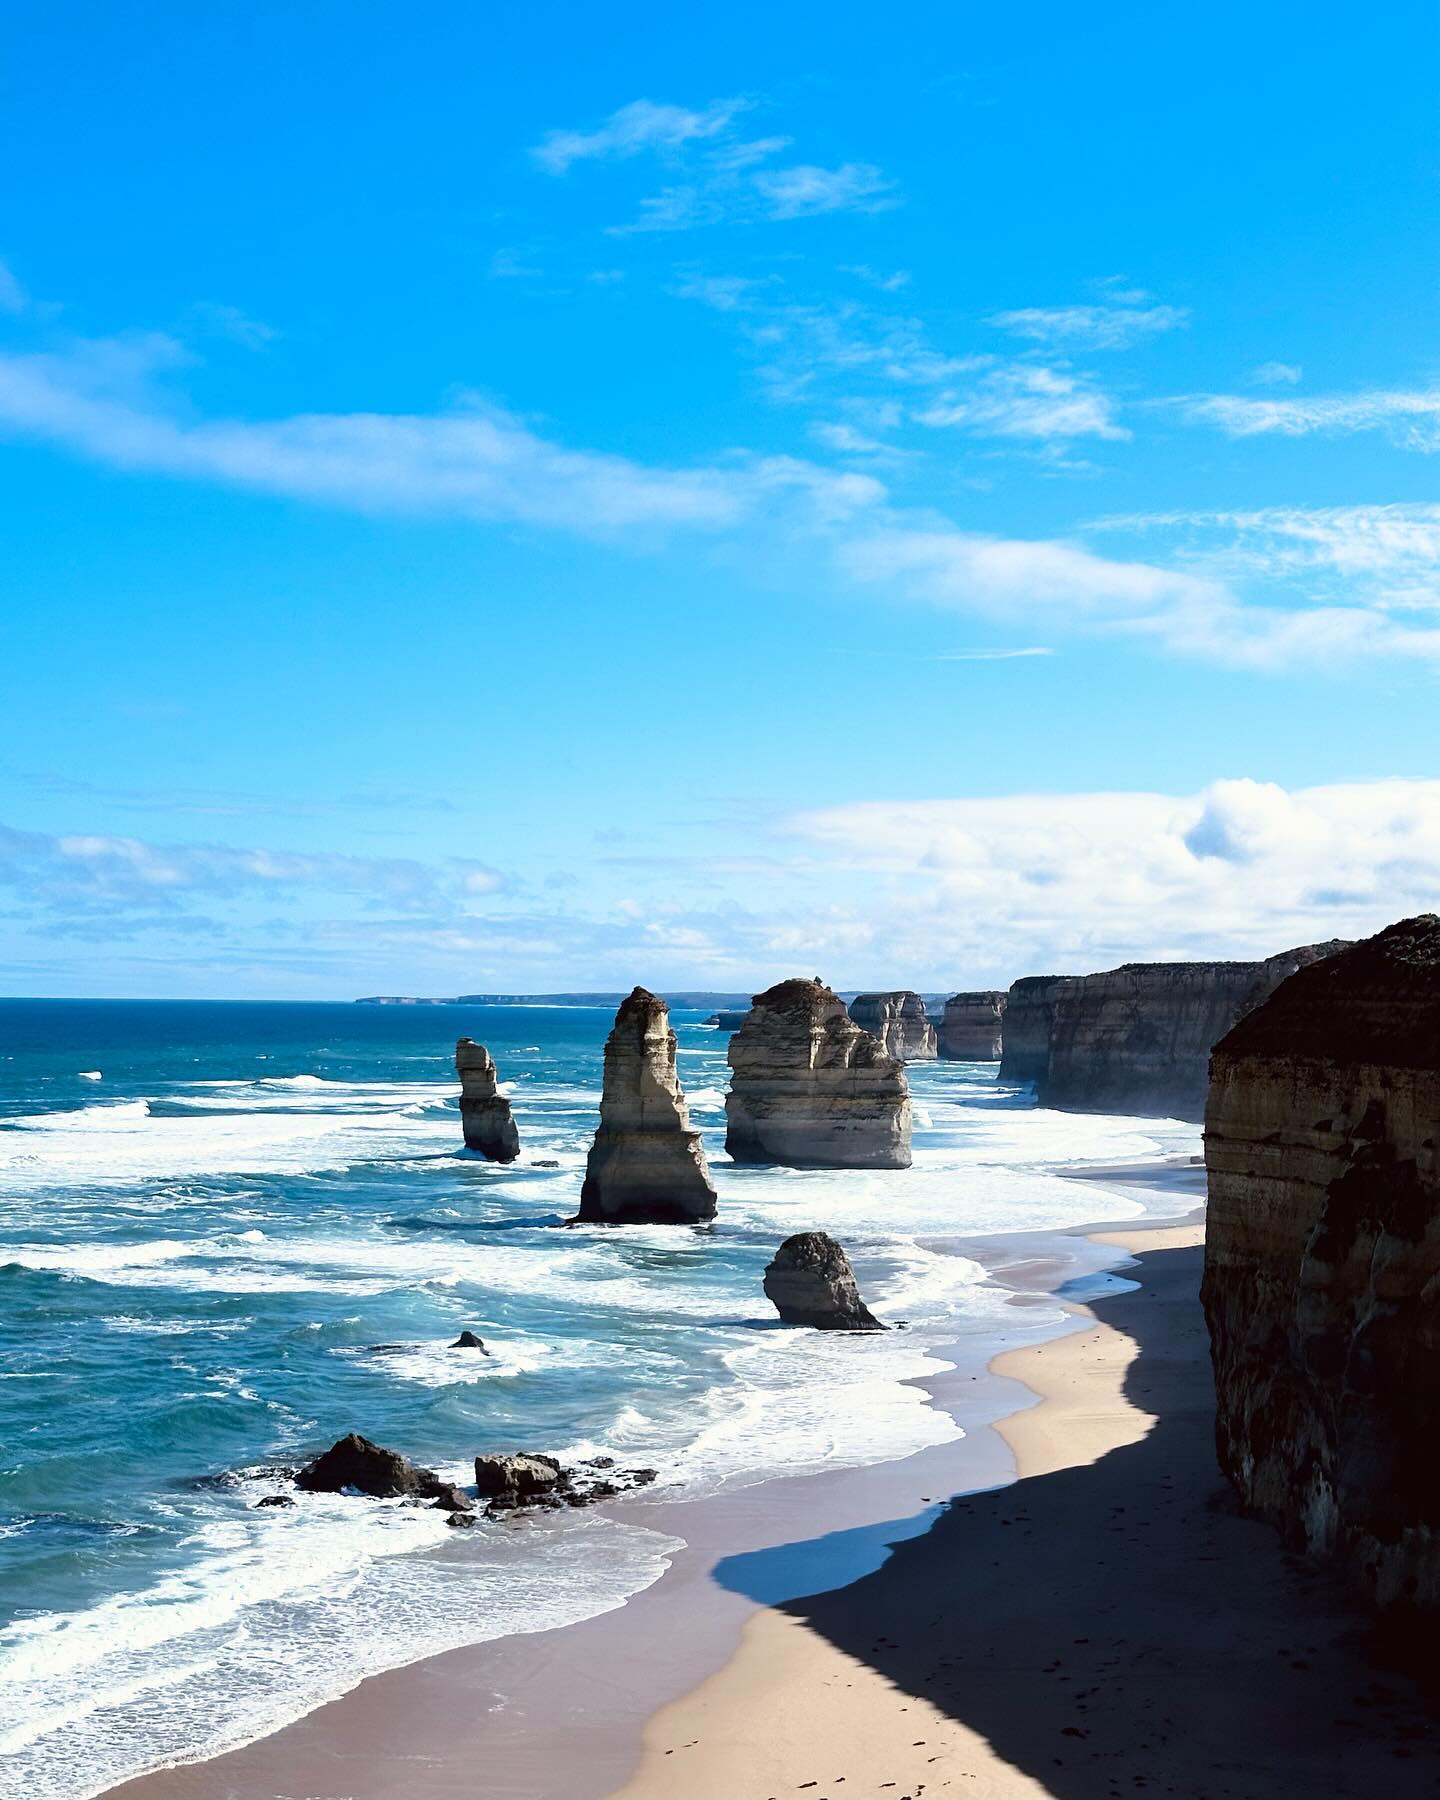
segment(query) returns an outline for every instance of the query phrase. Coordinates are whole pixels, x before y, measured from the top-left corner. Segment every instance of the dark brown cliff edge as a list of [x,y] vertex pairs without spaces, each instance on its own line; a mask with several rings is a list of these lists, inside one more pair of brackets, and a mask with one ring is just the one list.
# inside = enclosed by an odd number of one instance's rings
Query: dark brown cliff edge
[[1036,1079],[1040,1104],[1061,1110],[1117,1112],[1200,1120],[1204,1115],[1210,1050],[1235,1022],[1297,970],[1332,954],[1344,945],[1338,940],[1291,949],[1263,961],[1140,963],[1066,981],[1052,995],[1048,1066]]
[[1213,1055],[1205,1134],[1210,1196],[1202,1296],[1211,1336],[1217,1391],[1217,1445],[1221,1466],[1247,1504],[1277,1524],[1290,1547],[1337,1558],[1377,1605],[1399,1619],[1440,1609],[1440,967],[1440,917],[1425,914],[1296,973],[1225,1036]]
[[999,1077],[1000,1081],[1043,1083],[1048,1072],[1051,1029],[1057,998],[1067,984],[1078,978],[1052,975],[1021,978],[1012,984],[1007,996]]

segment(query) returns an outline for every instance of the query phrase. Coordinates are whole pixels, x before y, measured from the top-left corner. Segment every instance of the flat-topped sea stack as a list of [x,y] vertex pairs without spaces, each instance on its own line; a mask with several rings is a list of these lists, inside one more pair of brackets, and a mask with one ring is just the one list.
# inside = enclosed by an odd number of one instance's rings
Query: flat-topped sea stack
[[856,1025],[839,996],[818,980],[795,979],[780,983],[756,997],[746,1021],[731,1041],[727,1057],[734,1075],[726,1104],[728,1153],[737,1162],[806,1167],[905,1168],[911,1164],[911,1106],[903,1064],[888,1054],[880,1040]]
[[1263,961],[1136,963],[1100,974],[1071,978],[1052,996],[1048,1066],[1038,1081],[1040,1104],[1062,1110],[1115,1112],[1198,1120],[1204,1115],[1210,1050],[1242,1015],[1265,999],[1287,976],[1343,947],[1337,941],[1287,951]]
[[1051,975],[1021,978],[1011,985],[1006,998],[1002,1050],[998,1075],[1001,1081],[1043,1083],[1048,1071],[1052,1022],[1057,998],[1072,977]]
[[1402,922],[1295,974],[1236,1024],[1215,1048],[1205,1121],[1209,1198],[1203,1301],[1213,1341],[1219,1461],[1246,1504],[1278,1524],[1291,1547],[1338,1557],[1377,1604],[1406,1618],[1440,1610],[1440,960],[1440,917],[1427,915]]
[[941,1059],[991,1062],[1000,1060],[1002,1055],[1002,1028],[1008,995],[1000,989],[957,993],[946,1000],[937,1036],[938,1053]]
[[902,1063],[935,1059],[938,1053],[936,1029],[929,1021],[922,998],[913,991],[860,993],[849,1005],[849,1015],[855,1023],[878,1038],[891,1056]]
[[515,1160],[520,1150],[519,1136],[508,1099],[498,1092],[496,1066],[487,1048],[468,1038],[460,1038],[456,1047],[456,1067],[461,1083],[460,1106],[465,1146],[493,1161],[508,1162]]
[[733,1032],[739,1029],[747,1016],[747,1010],[723,1009],[714,1013],[704,1022],[726,1032]]
[[687,1103],[676,1072],[676,1034],[670,1029],[666,1001],[638,986],[621,1005],[605,1046],[600,1122],[588,1159],[577,1222],[698,1224],[714,1217],[716,1202],[699,1131],[690,1126]]
[[877,1331],[887,1329],[862,1302],[848,1255],[837,1241],[823,1232],[804,1232],[786,1239],[764,1272],[763,1288],[784,1323],[824,1330],[853,1331]]

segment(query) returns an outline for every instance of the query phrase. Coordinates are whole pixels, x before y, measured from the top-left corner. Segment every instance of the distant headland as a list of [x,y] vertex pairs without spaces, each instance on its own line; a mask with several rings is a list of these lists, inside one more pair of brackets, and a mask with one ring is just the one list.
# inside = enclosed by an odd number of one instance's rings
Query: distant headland
[[[446,1006],[450,1005],[603,1007],[616,1008],[626,997],[626,991],[548,993],[481,993],[444,997],[422,997],[387,995],[362,997],[353,1002],[358,1005],[395,1006]],[[666,995],[672,1008],[711,1010],[731,1009],[748,1010],[751,1000],[750,993],[699,991],[688,991]]]

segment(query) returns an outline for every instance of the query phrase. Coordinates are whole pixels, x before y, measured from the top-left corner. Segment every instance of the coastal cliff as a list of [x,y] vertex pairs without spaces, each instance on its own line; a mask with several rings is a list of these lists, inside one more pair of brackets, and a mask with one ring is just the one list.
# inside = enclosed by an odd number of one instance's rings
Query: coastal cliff
[[515,1160],[520,1150],[519,1136],[508,1099],[498,1092],[496,1066],[487,1048],[468,1038],[460,1038],[456,1046],[456,1067],[461,1083],[460,1107],[465,1146],[493,1161],[508,1162]]
[[716,1203],[699,1131],[690,1126],[687,1103],[676,1071],[676,1041],[665,1001],[638,985],[621,1005],[605,1046],[600,1122],[587,1162],[577,1221],[617,1223],[697,1223],[714,1217]]
[[842,1000],[821,982],[799,979],[782,982],[756,997],[743,1026],[731,1040],[728,1057],[733,1074],[727,1102],[727,1151],[735,1161],[795,1166],[906,1168],[911,1162],[911,1106],[903,1065],[850,1017]]
[[1403,1614],[1440,1608],[1440,1257],[1440,917],[1409,919],[1295,974],[1229,1032],[1215,1048],[1205,1120],[1210,1199],[1202,1296],[1211,1336],[1217,1395],[1217,1447],[1222,1467],[1246,1503],[1278,1525],[1291,1547],[1338,1558],[1380,1607]]
[[1048,1070],[1052,1020],[1058,995],[1074,977],[1052,976],[1023,977],[1011,985],[1006,999],[1001,1064],[998,1074],[1000,1081],[1044,1083]]
[[889,1055],[901,1062],[933,1060],[938,1054],[936,1029],[929,1021],[921,996],[912,991],[861,993],[849,1004],[849,1015],[854,1022],[880,1040]]
[[1098,974],[1068,979],[1053,996],[1047,1068],[1037,1079],[1041,1104],[1062,1110],[1131,1113],[1199,1120],[1204,1114],[1210,1050],[1239,1018],[1266,998],[1291,974],[1343,947],[1336,941],[1289,950],[1263,961],[1136,963]]
[[1002,1028],[1008,997],[1001,989],[958,993],[947,998],[938,1032],[937,1052],[942,1059],[970,1061],[998,1061],[1002,1055]]

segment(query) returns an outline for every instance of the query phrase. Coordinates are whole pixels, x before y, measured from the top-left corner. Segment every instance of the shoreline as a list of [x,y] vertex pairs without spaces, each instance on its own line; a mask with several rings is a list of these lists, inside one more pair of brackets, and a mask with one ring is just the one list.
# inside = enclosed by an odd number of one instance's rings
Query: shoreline
[[[995,1490],[1014,1480],[1013,1455],[993,1425],[1032,1399],[1009,1373],[988,1371],[993,1356],[972,1342],[935,1352],[957,1366],[913,1379],[937,1409],[960,1419],[965,1435],[894,1461],[769,1481],[702,1499],[625,1500],[606,1509],[610,1516],[684,1541],[659,1579],[616,1610],[556,1628],[446,1651],[375,1675],[273,1731],[204,1759],[141,1774],[103,1791],[107,1800],[205,1800],[218,1791],[237,1798],[301,1793],[369,1800],[471,1795],[477,1761],[486,1768],[489,1794],[600,1800],[628,1778],[651,1715],[701,1684],[732,1657],[761,1601],[722,1589],[712,1572],[735,1557],[771,1556],[782,1592],[844,1587],[883,1563],[901,1518],[913,1534],[929,1529],[953,1493]],[[1002,1342],[1075,1329],[1054,1319],[1057,1290],[1109,1288],[1123,1252],[1091,1240],[1096,1225],[966,1240],[966,1255],[981,1247],[990,1280],[1008,1290],[1015,1317]],[[1127,1167],[1106,1184],[1152,1210],[1163,1191],[1189,1210],[1194,1170],[1166,1162],[1143,1171]],[[1032,1308],[1051,1312],[1043,1324],[1026,1316]],[[621,1682],[600,1672],[623,1668]]]

